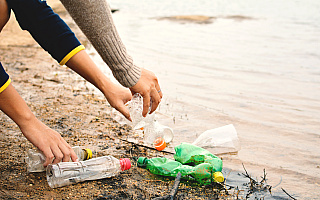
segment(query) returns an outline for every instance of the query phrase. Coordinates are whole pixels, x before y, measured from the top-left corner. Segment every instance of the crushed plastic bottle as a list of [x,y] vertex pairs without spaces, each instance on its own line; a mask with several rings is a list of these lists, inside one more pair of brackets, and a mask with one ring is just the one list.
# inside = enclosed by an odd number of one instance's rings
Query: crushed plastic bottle
[[240,150],[240,142],[235,127],[231,124],[217,128],[208,130],[204,132],[200,135],[198,137],[192,144],[203,148],[209,151],[214,154],[228,153],[232,153],[237,152]]
[[151,173],[159,175],[175,177],[179,171],[183,177],[187,178],[190,176],[195,180],[201,184],[207,185],[213,182],[223,182],[224,180],[223,174],[221,172],[223,163],[221,159],[208,151],[200,147],[187,143],[182,143],[174,148],[176,152],[174,156],[175,161],[164,157],[159,157],[148,159],[144,157],[140,157],[137,162],[139,167],[147,168]]
[[[46,159],[46,158],[42,152],[38,149],[29,149],[25,160],[27,164],[27,171],[30,172],[41,172],[45,171],[45,169],[43,165]],[[87,160],[92,158],[92,151],[89,149],[83,149],[78,146],[77,146],[72,147],[72,148],[77,156],[79,161]]]
[[139,157],[137,164],[140,167],[148,169],[152,173],[158,175],[176,177],[179,171],[182,177],[188,179],[192,179],[203,185],[207,185],[212,183],[212,181],[217,182],[223,182],[224,180],[223,175],[220,171],[216,172],[211,164],[207,163],[202,163],[196,166],[184,165],[177,161],[168,158],[162,157],[157,157],[148,159],[144,157]]
[[94,158],[86,161],[72,162],[63,162],[55,164],[49,164],[46,171],[47,180],[50,187],[53,188],[61,187],[89,180],[96,180],[100,179],[107,178],[117,175],[122,171],[127,170],[131,168],[131,163],[128,158],[124,158],[119,160],[112,156],[104,156],[102,157]]
[[[155,146],[158,150],[163,148],[164,147],[165,148],[166,143],[168,143],[172,141],[173,137],[173,130],[169,127],[161,124],[155,120],[155,113],[149,114],[145,117],[142,116],[143,106],[143,100],[141,95],[137,93],[133,96],[132,100],[131,100],[127,105],[129,109],[130,115],[132,119],[132,125],[133,129],[139,130],[143,129],[144,131],[144,136],[143,140],[148,144],[151,144]],[[158,145],[159,138],[162,138],[165,143],[161,147],[157,148],[156,142]]]
[[208,163],[212,165],[214,169],[212,169],[216,172],[221,172],[223,164],[221,159],[208,151],[200,147],[187,143],[181,143],[180,145],[176,146],[175,145],[175,150],[174,159],[178,161],[183,164],[187,164],[196,165],[203,163]]

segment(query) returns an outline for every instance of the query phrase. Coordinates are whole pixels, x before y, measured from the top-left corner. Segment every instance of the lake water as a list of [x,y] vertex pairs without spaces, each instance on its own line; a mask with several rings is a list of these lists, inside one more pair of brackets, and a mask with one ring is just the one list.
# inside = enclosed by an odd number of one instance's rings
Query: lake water
[[[299,199],[320,199],[320,53],[320,0],[271,0],[267,1],[257,0],[234,1],[230,0],[174,0],[109,0],[111,7],[120,10],[113,15],[117,27],[123,41],[136,64],[154,72],[159,79],[164,97],[157,114],[163,123],[172,127],[176,133],[173,145],[184,141],[191,142],[203,131],[230,124],[235,125],[241,144],[241,149],[237,155],[224,157],[224,166],[236,170],[243,170],[241,163],[245,165],[247,170],[258,177],[263,174],[263,168],[268,172],[269,184],[274,186],[280,183],[274,190],[278,190],[282,187],[292,195]],[[212,22],[204,24],[163,20],[158,18],[180,15],[201,15],[213,17]],[[106,65],[100,64],[101,68],[108,73]]]

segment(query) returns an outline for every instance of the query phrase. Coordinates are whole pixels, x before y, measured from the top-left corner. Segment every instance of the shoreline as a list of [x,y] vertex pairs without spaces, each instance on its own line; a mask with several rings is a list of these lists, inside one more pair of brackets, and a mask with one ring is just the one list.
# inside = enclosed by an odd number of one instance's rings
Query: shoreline
[[[0,36],[1,61],[11,77],[15,87],[37,117],[51,127],[61,133],[64,139],[71,145],[79,145],[83,147],[94,148],[94,156],[113,155],[118,158],[138,155],[150,157],[172,155],[131,144],[120,139],[133,132],[125,126],[122,126],[116,123],[109,114],[111,109],[105,99],[97,95],[85,82],[82,78],[64,66],[60,66],[50,55],[37,45],[28,33],[20,29],[12,15],[10,21],[6,26]],[[111,179],[106,179],[86,182],[63,188],[52,189],[47,185],[44,173],[38,173],[27,174],[23,160],[25,153],[32,145],[27,141],[13,122],[3,114],[0,114],[0,122],[3,128],[0,135],[0,142],[1,160],[0,166],[1,176],[0,183],[1,187],[0,196],[15,199],[104,199],[112,198],[137,199],[148,199],[158,196],[166,196],[174,180],[164,181],[157,176],[152,175],[145,170],[134,166],[131,170]],[[187,184],[181,184],[182,192],[177,193],[180,198],[205,199],[213,195],[212,189],[194,187]],[[75,33],[79,40],[86,46],[89,42],[70,18],[58,1],[50,0],[48,3],[66,22]],[[224,165],[231,169],[241,169],[241,160],[231,157],[224,157]],[[254,169],[254,174],[261,175],[263,167],[248,163],[244,163],[249,173]],[[286,173],[285,169],[272,168],[267,170],[273,178],[278,174]],[[290,173],[291,182],[295,180]],[[308,177],[310,182],[312,177]]]

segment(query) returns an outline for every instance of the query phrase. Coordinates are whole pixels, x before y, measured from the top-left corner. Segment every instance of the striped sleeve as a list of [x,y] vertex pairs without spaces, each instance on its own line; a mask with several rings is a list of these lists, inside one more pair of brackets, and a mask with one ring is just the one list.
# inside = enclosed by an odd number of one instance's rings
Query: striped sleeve
[[9,85],[11,81],[10,77],[9,76],[5,71],[0,61],[0,93],[6,89]]
[[85,49],[86,48],[82,45],[80,45],[74,49],[65,56],[59,64],[61,65],[65,65],[67,63],[70,58],[71,58],[80,51]]
[[83,49],[83,47],[69,27],[52,9],[45,1],[41,0],[7,0],[9,6],[13,11],[18,22],[20,26],[23,30],[27,30],[43,49],[47,51],[58,63],[62,64],[66,63],[69,59],[79,51]]

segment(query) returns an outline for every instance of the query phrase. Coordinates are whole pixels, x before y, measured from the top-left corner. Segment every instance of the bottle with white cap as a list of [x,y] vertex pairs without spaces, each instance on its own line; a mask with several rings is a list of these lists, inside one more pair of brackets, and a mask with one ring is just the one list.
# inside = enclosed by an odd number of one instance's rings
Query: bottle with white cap
[[[30,172],[41,172],[45,171],[45,169],[43,165],[46,159],[46,158],[42,152],[38,149],[29,149],[25,160],[27,164],[27,171]],[[72,148],[77,156],[79,161],[87,160],[92,158],[92,151],[89,149],[82,149],[82,148],[78,146],[77,146],[72,147]]]
[[127,170],[131,168],[131,161],[127,158],[118,159],[112,156],[103,156],[84,161],[74,162],[62,162],[55,164],[49,164],[46,171],[47,180],[50,187],[53,188],[61,187],[89,180],[95,180],[100,179],[107,178],[118,175],[122,171]]

